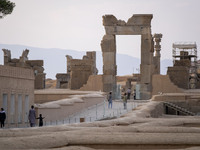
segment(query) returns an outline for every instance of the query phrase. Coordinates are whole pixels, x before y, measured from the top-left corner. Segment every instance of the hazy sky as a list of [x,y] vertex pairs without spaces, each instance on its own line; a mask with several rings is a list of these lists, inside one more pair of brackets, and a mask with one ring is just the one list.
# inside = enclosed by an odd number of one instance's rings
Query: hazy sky
[[[82,51],[101,51],[100,43],[105,31],[102,22],[102,16],[106,14],[113,14],[119,19],[127,21],[133,14],[153,14],[152,25],[152,34],[157,33],[163,33],[161,56],[162,59],[168,58],[172,58],[171,54],[173,42],[184,41],[195,41],[199,47],[200,41],[200,0],[10,0],[16,4],[16,6],[12,14],[5,17],[4,19],[0,19],[0,44],[17,44],[45,48],[57,48],[70,49]],[[140,58],[140,36],[117,36],[117,52]]]

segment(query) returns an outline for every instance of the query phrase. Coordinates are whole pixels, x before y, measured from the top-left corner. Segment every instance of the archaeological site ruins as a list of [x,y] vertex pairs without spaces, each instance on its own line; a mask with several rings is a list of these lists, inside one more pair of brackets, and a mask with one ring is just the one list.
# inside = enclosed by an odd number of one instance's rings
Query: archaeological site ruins
[[[7,115],[5,128],[0,130],[0,149],[4,150],[21,149],[31,149],[36,150],[40,149],[51,150],[72,150],[117,149],[121,150],[128,149],[150,149],[154,150],[158,149],[181,150],[200,150],[200,62],[197,56],[197,44],[194,42],[176,42],[172,43],[172,56],[173,66],[168,66],[166,75],[160,75],[162,49],[161,51],[162,39],[165,35],[161,33],[152,33],[151,28],[152,14],[135,14],[126,22],[117,18],[113,15],[103,15],[103,25],[105,29],[105,34],[100,42],[103,60],[103,74],[99,74],[96,65],[96,51],[89,51],[80,59],[75,59],[66,53],[66,72],[55,74],[56,78],[55,87],[49,89],[45,86],[46,82],[46,74],[44,73],[43,60],[28,60],[28,56],[29,50],[25,49],[19,59],[11,58],[11,51],[3,48],[4,56],[4,65],[0,65],[0,106],[4,108]],[[141,35],[141,55],[140,72],[124,77],[117,76],[116,43],[116,35]],[[44,127],[37,127],[30,128],[28,120],[28,116],[31,105],[35,105],[36,115],[42,114],[44,117]],[[108,94],[110,91],[112,96],[111,107],[108,104]],[[127,89],[130,90],[131,97],[128,101],[124,93],[128,94]],[[127,108],[124,107],[126,102]]]

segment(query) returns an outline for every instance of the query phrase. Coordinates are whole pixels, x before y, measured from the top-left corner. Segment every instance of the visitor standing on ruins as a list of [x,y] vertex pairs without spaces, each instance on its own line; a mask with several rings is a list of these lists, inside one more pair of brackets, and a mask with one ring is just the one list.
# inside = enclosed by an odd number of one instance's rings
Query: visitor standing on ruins
[[128,94],[124,93],[123,100],[124,109],[127,109],[127,95]]
[[127,93],[127,99],[129,99],[130,101],[131,90],[132,89],[128,88]]
[[134,96],[133,97],[135,101],[136,99],[136,90],[134,90]]
[[0,114],[0,118],[1,128],[4,128],[4,123],[6,119],[6,114],[3,108],[1,108]]
[[46,117],[42,117],[42,114],[40,114],[38,118],[35,119],[39,119],[39,127],[42,127],[43,125],[43,119]]
[[112,110],[112,92],[110,92],[108,96],[108,108],[111,108]]
[[29,109],[29,114],[28,118],[29,118],[30,127],[34,127],[35,126],[36,112],[33,105],[32,104],[30,111]]

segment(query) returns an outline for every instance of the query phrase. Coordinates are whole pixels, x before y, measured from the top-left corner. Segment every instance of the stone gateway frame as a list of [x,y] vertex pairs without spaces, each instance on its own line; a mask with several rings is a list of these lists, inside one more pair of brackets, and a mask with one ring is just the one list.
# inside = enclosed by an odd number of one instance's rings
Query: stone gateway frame
[[152,76],[155,70],[155,66],[153,61],[154,45],[153,38],[151,32],[151,21],[154,15],[150,14],[135,14],[126,22],[122,20],[117,20],[115,16],[111,15],[107,15],[103,16],[103,26],[104,24],[106,34],[104,36],[101,42],[101,46],[103,58],[103,91],[106,92],[113,91],[114,94],[116,90],[116,76],[117,72],[116,59],[116,35],[141,35],[141,62],[140,66],[141,74],[141,80],[139,84],[140,90],[140,95],[141,99],[150,99],[151,97],[152,85]]

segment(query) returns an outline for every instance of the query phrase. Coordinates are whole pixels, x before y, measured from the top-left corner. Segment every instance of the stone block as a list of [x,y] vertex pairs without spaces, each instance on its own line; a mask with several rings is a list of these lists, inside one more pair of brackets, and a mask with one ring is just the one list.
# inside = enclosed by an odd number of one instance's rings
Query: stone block
[[105,26],[105,30],[107,35],[141,35],[143,32],[143,27],[137,26]]
[[39,66],[33,66],[33,69],[38,71],[38,73],[43,73],[44,69],[43,67]]
[[111,26],[116,25],[118,21],[116,17],[112,15],[106,15],[102,17],[103,19],[103,25],[106,26]]
[[102,39],[101,44],[102,52],[116,52],[116,45],[115,36],[111,35],[104,35],[103,40]]
[[26,60],[26,63],[30,65],[31,67],[36,66],[43,66],[43,60]]
[[113,91],[113,84],[104,84],[103,87],[103,92],[108,92]]
[[168,67],[167,74],[172,82],[180,88],[187,89],[189,88],[189,71],[188,67],[180,66],[176,66],[172,67]]
[[35,89],[44,89],[45,87],[45,78],[46,74],[44,73],[38,73],[35,77]]
[[181,66],[190,67],[191,65],[191,61],[187,59],[184,59],[180,60],[175,60],[174,66]]
[[104,52],[102,53],[103,59],[103,64],[106,65],[116,65],[116,53],[114,52]]
[[151,99],[151,92],[141,91],[140,95],[141,99],[142,100],[146,100]]
[[108,84],[116,84],[116,76],[110,75],[103,75],[103,83]]
[[151,83],[152,71],[152,70],[154,66],[155,65],[141,65],[140,70],[141,68],[140,73],[141,71],[141,83]]
[[151,26],[151,20],[153,17],[153,15],[151,14],[136,14],[134,15],[130,18],[128,19],[127,24],[128,25],[140,25],[147,26]]
[[140,91],[144,91],[151,92],[152,90],[152,86],[149,82],[149,84],[140,84]]

